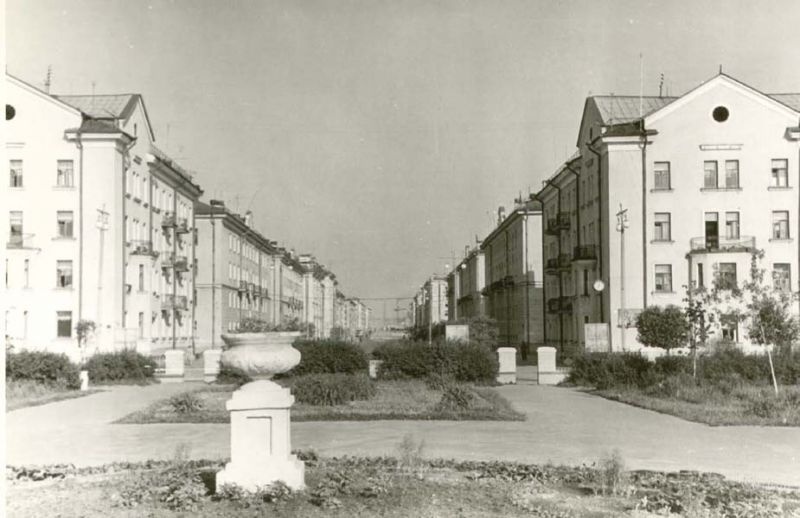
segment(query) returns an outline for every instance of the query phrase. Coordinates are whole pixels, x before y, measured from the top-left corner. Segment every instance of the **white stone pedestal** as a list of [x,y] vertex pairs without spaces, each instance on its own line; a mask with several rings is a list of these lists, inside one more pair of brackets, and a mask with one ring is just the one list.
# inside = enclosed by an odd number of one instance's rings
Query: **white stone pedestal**
[[220,349],[208,349],[203,352],[204,368],[204,381],[207,383],[211,383],[215,381],[220,370],[220,365],[222,350]]
[[497,382],[501,384],[516,384],[516,349],[509,347],[502,347],[497,349],[499,364],[499,369],[497,377]]
[[185,354],[183,350],[176,349],[172,349],[165,352],[165,370],[164,375],[159,378],[162,383],[179,382],[183,382],[184,378],[184,368]]
[[556,349],[553,347],[540,347],[537,349],[538,361],[538,385],[556,385],[565,379],[566,375],[564,372],[559,372],[556,367]]
[[79,375],[80,377],[80,390],[83,391],[87,391],[89,387],[89,377],[88,370],[81,370]]
[[259,380],[246,384],[234,393],[225,406],[231,414],[231,461],[216,475],[216,487],[218,491],[222,485],[233,484],[252,492],[279,480],[296,490],[304,488],[304,463],[291,454],[290,433],[290,409],[295,399],[288,390],[269,380]]
[[369,361],[368,367],[369,377],[372,379],[377,379],[380,367],[383,363],[383,360],[377,360],[373,359]]

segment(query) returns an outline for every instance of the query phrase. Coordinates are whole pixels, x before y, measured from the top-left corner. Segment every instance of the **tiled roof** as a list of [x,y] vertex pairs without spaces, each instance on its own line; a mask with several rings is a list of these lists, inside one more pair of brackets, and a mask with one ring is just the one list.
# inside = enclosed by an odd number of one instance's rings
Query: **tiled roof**
[[638,119],[642,116],[646,116],[668,104],[678,97],[641,97],[641,115],[640,112],[640,96],[593,96],[592,98],[596,105],[605,124],[615,124],[628,122]]
[[786,94],[767,94],[772,98],[793,109],[796,111],[800,112],[800,93],[788,93]]
[[85,119],[82,123],[80,128],[82,133],[124,133],[121,129],[117,127],[112,123],[106,121],[91,119]]
[[76,108],[87,115],[93,118],[104,118],[123,119],[127,117],[135,104],[139,94],[115,94],[113,95],[61,95],[53,96],[60,100]]

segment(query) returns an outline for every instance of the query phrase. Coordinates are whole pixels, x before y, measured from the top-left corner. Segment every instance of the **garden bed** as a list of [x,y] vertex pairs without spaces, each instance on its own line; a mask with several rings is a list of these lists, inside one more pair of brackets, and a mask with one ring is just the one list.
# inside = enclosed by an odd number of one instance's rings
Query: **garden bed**
[[97,388],[84,391],[48,384],[39,383],[31,380],[6,380],[6,411],[12,411],[22,408],[41,405],[63,400],[81,397],[100,392]]
[[691,472],[669,473],[626,470],[618,457],[601,460],[597,466],[561,467],[492,462],[423,461],[411,448],[398,448],[398,458],[318,458],[312,453],[298,453],[306,463],[306,489],[295,493],[278,484],[252,495],[231,488],[214,496],[214,474],[222,468],[222,461],[175,461],[118,464],[82,469],[66,466],[7,469],[6,515],[22,518],[57,515],[63,518],[83,516],[220,517],[259,516],[295,517],[364,516],[511,517],[534,516],[555,518],[592,517],[596,518],[669,516],[674,517],[794,517],[800,510],[800,493],[732,482],[719,475]]
[[[323,406],[295,403],[291,411],[292,421],[346,420],[350,421],[394,419],[419,420],[524,420],[524,415],[514,410],[510,403],[490,387],[467,386],[468,390],[473,394],[472,400],[466,408],[458,409],[440,408],[443,391],[430,388],[422,380],[387,380],[376,382],[376,395],[369,400],[349,402],[341,405]],[[123,417],[116,423],[129,424],[172,423],[230,423],[230,414],[224,407],[235,387],[230,385],[212,385],[193,392],[201,402],[196,410],[180,412],[166,399],[155,403],[146,408]],[[281,384],[290,386],[293,381],[289,379],[280,380]]]

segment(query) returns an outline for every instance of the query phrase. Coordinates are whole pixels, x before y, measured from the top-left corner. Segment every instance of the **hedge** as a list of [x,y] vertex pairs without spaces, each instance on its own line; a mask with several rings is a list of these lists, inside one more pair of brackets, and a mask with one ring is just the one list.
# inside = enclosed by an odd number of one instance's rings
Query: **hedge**
[[311,374],[327,374],[340,373],[353,374],[366,371],[368,367],[368,360],[363,350],[357,345],[342,341],[328,340],[321,340],[317,341],[297,341],[293,347],[301,352],[301,362],[286,375],[299,376]]
[[94,383],[111,383],[130,382],[137,383],[153,381],[156,367],[156,363],[154,359],[131,350],[124,350],[115,352],[96,354],[87,360],[84,367],[88,371],[90,380]]
[[56,385],[71,389],[80,389],[80,382],[79,367],[71,362],[66,355],[40,351],[21,351],[6,353],[6,380],[31,380],[39,383]]
[[383,361],[380,370],[380,377],[387,379],[449,377],[457,381],[466,382],[493,383],[496,378],[499,366],[496,353],[488,347],[472,342],[467,343],[440,341],[429,345],[425,342],[400,341],[379,345],[373,352],[374,357]]
[[337,373],[333,374],[315,374],[297,377],[293,384],[292,391],[298,402],[312,405],[331,406],[343,404],[350,401],[371,399],[376,393],[376,388],[370,379],[364,374],[354,374]]

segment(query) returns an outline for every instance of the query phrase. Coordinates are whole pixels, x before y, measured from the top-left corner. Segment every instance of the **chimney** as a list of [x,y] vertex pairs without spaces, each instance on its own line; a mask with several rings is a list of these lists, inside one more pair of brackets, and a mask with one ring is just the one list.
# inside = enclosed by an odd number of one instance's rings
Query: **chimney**
[[220,200],[212,199],[214,200],[210,200],[209,204],[213,206],[225,207],[224,201]]
[[252,222],[253,216],[252,211],[249,210],[245,212],[244,218],[244,222],[246,226],[251,228],[252,226]]
[[505,218],[505,207],[501,206],[498,209],[498,224],[500,224]]

